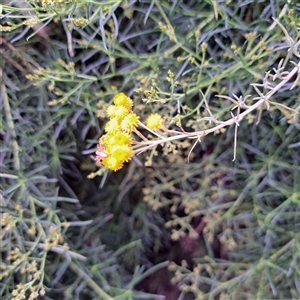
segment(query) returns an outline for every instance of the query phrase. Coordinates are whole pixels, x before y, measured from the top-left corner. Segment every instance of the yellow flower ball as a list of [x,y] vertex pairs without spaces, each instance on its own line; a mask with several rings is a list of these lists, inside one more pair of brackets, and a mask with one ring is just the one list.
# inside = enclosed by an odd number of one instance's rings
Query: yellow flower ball
[[126,162],[130,160],[133,155],[133,151],[131,147],[127,145],[116,145],[106,149],[108,154],[115,158],[117,161],[122,163],[126,161]]
[[124,119],[124,117],[130,113],[130,111],[124,106],[117,106],[115,117],[116,118],[120,121]]
[[119,130],[120,132],[120,123],[117,118],[112,118],[111,120],[106,123],[105,127],[105,131],[109,133],[118,131]]
[[114,104],[117,106],[124,106],[129,110],[131,110],[133,105],[133,101],[127,96],[123,93],[118,93],[113,99]]
[[117,106],[113,105],[111,105],[107,107],[106,112],[107,114],[110,118],[114,118],[116,114],[116,112]]
[[102,161],[102,165],[105,166],[110,169],[114,171],[116,171],[120,170],[123,166],[123,162],[119,161],[115,158],[111,156],[107,156],[109,157],[103,159]]
[[121,105],[122,106],[110,105],[107,109],[106,111],[108,116],[111,118],[115,118],[119,120],[120,122],[127,114],[131,113],[130,112],[126,107]]
[[130,146],[132,142],[132,136],[129,134],[122,131],[117,131],[112,133],[104,135],[102,139],[103,143],[104,146],[109,147],[116,145],[126,145]]
[[124,117],[124,118],[121,123],[121,129],[126,132],[132,132],[138,124],[139,118],[136,114],[132,113],[131,113]]
[[159,114],[155,113],[157,114],[152,114],[147,117],[146,122],[146,126],[150,129],[155,131],[162,128],[163,126],[163,121],[162,117]]

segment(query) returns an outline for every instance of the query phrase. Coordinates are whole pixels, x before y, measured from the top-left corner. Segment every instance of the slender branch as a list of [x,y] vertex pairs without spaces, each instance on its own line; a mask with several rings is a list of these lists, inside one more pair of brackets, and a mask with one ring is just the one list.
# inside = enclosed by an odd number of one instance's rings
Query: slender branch
[[[223,128],[229,126],[233,124],[237,124],[247,115],[264,104],[269,105],[269,99],[285,85],[298,71],[300,67],[300,61],[287,76],[276,86],[265,95],[255,99],[260,99],[256,103],[248,107],[243,113],[239,113],[237,116],[230,119],[212,128],[194,132],[183,132],[177,135],[168,137],[161,137],[156,140],[152,140],[142,141],[133,146],[134,152],[137,155],[160,144],[173,141],[187,138],[192,139],[197,139],[201,136],[205,136],[211,133],[218,131]],[[276,105],[275,103],[271,102],[271,103]]]
[[[87,259],[86,257],[82,255],[69,250],[67,250],[60,246],[54,246],[49,249],[49,251],[52,251],[61,254],[67,253],[71,256],[69,257],[75,258],[82,261],[86,261]],[[46,245],[43,243],[38,243],[36,246],[41,249],[46,249]],[[24,244],[30,246],[34,245],[35,244],[34,242],[24,241]]]
[[[63,26],[66,34],[67,40],[68,50],[70,57],[74,57],[75,54],[74,53],[72,37],[72,32],[71,34],[72,29],[69,29],[68,24],[64,21],[62,21]],[[73,26],[72,23],[71,26]]]
[[69,266],[74,272],[86,280],[87,284],[101,297],[96,299],[112,300],[114,299],[103,290],[93,279],[80,268],[74,263],[71,261]]
[[[12,116],[9,101],[7,94],[6,88],[4,83],[2,83],[1,86],[1,91],[3,99],[5,115],[7,120],[7,125],[11,135],[12,143],[11,141],[13,151],[14,163],[14,167],[17,172],[21,171],[20,170],[19,148],[19,146],[17,142],[17,139]],[[2,75],[2,67],[0,70],[0,74]]]

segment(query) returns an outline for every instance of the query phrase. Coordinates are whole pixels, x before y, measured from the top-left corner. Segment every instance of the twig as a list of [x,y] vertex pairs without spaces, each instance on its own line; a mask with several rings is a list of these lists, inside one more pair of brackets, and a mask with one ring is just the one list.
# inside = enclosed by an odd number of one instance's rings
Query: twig
[[[225,127],[229,126],[233,124],[237,124],[247,115],[264,104],[268,107],[270,103],[269,99],[277,92],[296,74],[297,74],[300,67],[300,61],[292,70],[282,81],[265,95],[261,94],[260,97],[254,98],[252,100],[258,100],[254,105],[248,106],[246,110],[242,113],[240,113],[236,116],[224,122],[222,122],[218,125],[212,128],[194,132],[183,132],[175,136],[165,137],[161,137],[156,140],[152,140],[142,141],[133,146],[134,152],[135,154],[139,154],[160,144],[177,140],[188,138],[193,139],[197,139],[201,136],[205,136],[209,134],[217,131]],[[276,105],[275,103],[271,102],[272,104]],[[278,106],[282,107],[282,104]],[[299,113],[294,110],[296,113]]]
[[101,299],[108,300],[112,300],[115,298],[113,298],[104,291],[93,279],[80,268],[74,263],[72,261],[69,266],[74,272],[86,280],[87,284],[97,293],[100,298],[97,299]]
[[[234,153],[233,160],[231,161],[235,161],[236,157],[236,153],[237,141],[237,132],[239,124],[237,121],[236,121],[234,137]],[[239,118],[240,111],[240,107],[238,106],[237,118],[238,116]],[[233,119],[236,120],[236,118],[233,114],[232,112],[231,112]]]
[[64,21],[62,21],[63,26],[67,37],[68,53],[69,52],[70,57],[74,57],[74,52],[72,39],[72,35],[71,31],[68,27],[68,24]]
[[[75,258],[82,261],[86,261],[88,259],[84,256],[79,254],[72,251],[67,250],[62,247],[56,246],[49,248],[49,251],[52,251],[61,254],[69,253],[70,257]],[[43,243],[39,243],[35,246],[41,249],[46,249],[46,245]],[[26,241],[24,241],[24,245],[26,245],[31,246],[36,244],[37,243]]]
[[[14,124],[12,116],[9,102],[6,90],[5,84],[3,82],[1,85],[1,89],[4,106],[5,115],[7,120],[7,125],[11,135],[12,143],[11,141],[13,151],[14,163],[14,167],[17,172],[21,171],[20,170],[19,148],[19,146],[17,142],[17,138],[14,126]],[[2,78],[2,68],[0,68],[0,78]]]

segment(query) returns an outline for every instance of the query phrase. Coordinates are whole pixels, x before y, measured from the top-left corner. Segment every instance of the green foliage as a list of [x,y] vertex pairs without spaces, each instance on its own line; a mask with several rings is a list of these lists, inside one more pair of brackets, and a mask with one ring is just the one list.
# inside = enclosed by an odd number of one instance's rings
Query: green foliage
[[[300,169],[299,26],[299,6],[293,1],[258,2],[254,1],[138,1],[43,1],[8,1],[1,5],[1,84],[1,185],[1,232],[0,295],[2,299],[157,299],[219,299],[296,299],[300,297],[300,233]],[[107,108],[117,92],[124,92],[134,100],[134,110],[143,124],[150,113],[158,113],[164,118],[164,130],[150,132],[142,126],[134,148],[137,155],[121,172],[113,173],[96,167],[93,158],[98,138],[103,134]],[[173,286],[166,283],[168,276]]]

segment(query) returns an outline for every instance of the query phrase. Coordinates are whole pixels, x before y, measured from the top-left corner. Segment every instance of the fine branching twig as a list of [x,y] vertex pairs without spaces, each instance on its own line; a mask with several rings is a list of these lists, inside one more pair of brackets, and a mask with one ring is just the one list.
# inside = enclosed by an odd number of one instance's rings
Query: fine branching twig
[[[160,144],[188,138],[189,139],[196,139],[195,143],[192,147],[193,150],[197,142],[200,142],[200,137],[202,137],[212,133],[218,131],[223,128],[235,124],[234,153],[234,161],[236,157],[237,128],[241,120],[246,116],[255,110],[258,109],[262,110],[263,106],[266,106],[268,110],[271,104],[288,110],[290,110],[297,114],[297,111],[282,104],[270,101],[271,97],[276,93],[290,81],[293,77],[295,75],[299,73],[300,61],[290,72],[283,77],[280,83],[279,83],[271,89],[265,95],[258,89],[257,84],[253,84],[254,89],[259,93],[259,97],[251,98],[258,101],[254,104],[249,106],[245,105],[245,101],[250,99],[250,95],[246,96],[244,101],[235,101],[238,112],[235,117],[232,113],[232,118],[222,122],[217,122],[213,115],[211,113],[209,109],[207,109],[210,115],[209,120],[210,120],[218,124],[215,127],[199,131],[193,132],[187,132],[185,131],[172,136],[167,137],[159,136],[159,138],[155,140],[145,140],[138,142],[133,146],[134,152],[137,155],[147,150],[155,147]],[[204,97],[206,107],[208,107],[207,101]],[[240,109],[246,109],[244,112],[240,113]],[[147,129],[151,132],[144,124],[143,127]],[[200,90],[200,93],[204,96],[204,95]],[[219,97],[225,97],[220,95],[219,95]],[[157,136],[159,134],[154,134]]]

